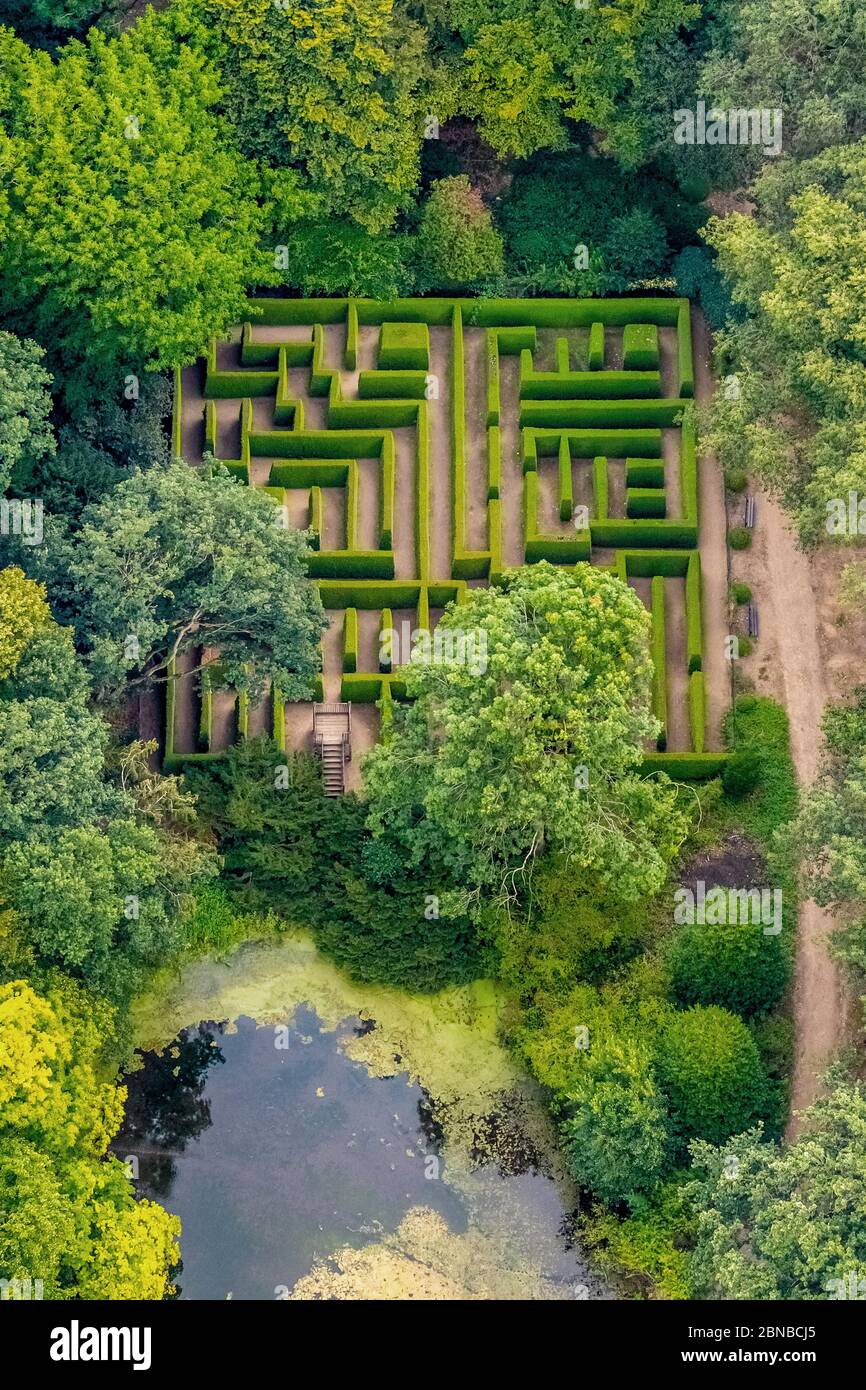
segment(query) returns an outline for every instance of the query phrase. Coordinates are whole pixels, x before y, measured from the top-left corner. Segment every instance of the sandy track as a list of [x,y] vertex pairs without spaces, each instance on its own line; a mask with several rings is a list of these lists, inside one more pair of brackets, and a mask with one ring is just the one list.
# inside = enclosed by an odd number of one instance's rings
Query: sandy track
[[[785,703],[789,714],[792,757],[801,785],[808,786],[816,778],[822,742],[821,723],[827,699],[818,635],[818,617],[807,558],[800,549],[781,509],[767,497],[758,494],[759,523],[764,531],[767,585],[764,608],[776,643]],[[795,1135],[800,1125],[795,1113],[807,1107],[820,1093],[820,1077],[844,1040],[849,1005],[840,969],[829,955],[827,938],[834,924],[831,914],[808,900],[800,909],[793,1000],[796,1046],[791,1091],[792,1120],[788,1132]]]
[[[755,543],[737,567],[751,583],[760,606],[761,630],[759,647],[772,669],[755,684],[783,701],[789,715],[791,752],[798,780],[804,788],[815,780],[822,745],[821,722],[828,697],[819,635],[821,631],[809,560],[801,551],[781,509],[766,496],[756,492],[757,520]],[[841,972],[829,955],[827,937],[833,926],[833,917],[810,900],[800,907],[792,1005],[796,1036],[791,1091],[790,1137],[800,1129],[796,1115],[820,1094],[820,1077],[845,1039],[849,1005]],[[702,556],[704,612],[704,663],[707,674],[709,728],[716,729],[729,698],[723,639],[727,632],[727,568],[723,479],[715,460],[708,456],[700,461],[700,545]],[[710,363],[711,339],[703,315],[693,312],[697,399],[707,403],[714,387]]]

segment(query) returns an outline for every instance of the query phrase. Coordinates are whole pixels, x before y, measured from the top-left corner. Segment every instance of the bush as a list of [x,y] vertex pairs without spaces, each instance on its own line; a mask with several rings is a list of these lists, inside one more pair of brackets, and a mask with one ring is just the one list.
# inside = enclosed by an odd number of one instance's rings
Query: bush
[[423,211],[417,235],[416,249],[419,260],[418,288],[446,288],[461,287],[500,274],[503,268],[503,242],[480,195],[465,175],[442,179],[433,186]]
[[748,584],[740,582],[736,582],[731,585],[731,596],[736,604],[740,605],[744,605],[750,602],[752,598],[752,592],[751,588]]
[[725,485],[728,491],[732,493],[739,494],[745,490],[748,482],[748,474],[742,469],[728,469],[725,475]]
[[628,1039],[613,1037],[593,1047],[586,1060],[570,1103],[571,1113],[561,1128],[568,1168],[576,1180],[610,1204],[635,1201],[657,1185],[666,1163],[670,1137],[668,1119],[663,1098],[659,1096],[646,1052]]
[[742,1019],[715,1005],[671,1012],[660,1031],[655,1058],[655,1070],[668,1100],[677,1138],[683,1151],[690,1140],[702,1138],[717,1144],[755,1124],[764,1114],[767,1097],[766,1076],[754,1041]]
[[[351,796],[338,799],[325,797],[319,763],[309,755],[287,755],[268,739],[256,738],[235,746],[214,763],[189,769],[186,780],[198,798],[200,817],[216,833],[225,865],[223,881],[240,902],[254,909],[271,909],[285,919],[311,928],[320,948],[358,980],[428,993],[453,983],[465,983],[485,973],[476,935],[465,917],[449,917],[436,906],[450,885],[427,857],[414,869],[386,840],[372,843],[364,828],[365,808]],[[244,918],[235,926],[215,894],[206,914],[214,920],[192,928],[193,940],[210,932],[218,937],[244,930]],[[275,793],[275,769],[288,766],[288,785]]]
[[747,657],[753,652],[753,641],[747,636],[738,636],[738,654],[741,659]]
[[737,321],[743,317],[742,307],[733,303],[727,279],[722,275],[713,256],[705,246],[688,246],[676,257],[672,266],[679,294],[692,300],[698,300],[712,329],[717,331],[723,328],[728,320]]
[[742,797],[752,792],[760,782],[762,763],[761,756],[756,749],[742,749],[733,753],[724,768],[722,778],[724,789],[728,796]]
[[784,995],[788,979],[788,960],[781,935],[766,935],[761,923],[694,924],[682,927],[667,949],[674,998],[679,1005],[718,1005],[734,1013],[749,1017],[767,1013]]
[[728,542],[731,548],[738,551],[747,549],[752,545],[752,535],[751,530],[743,526],[733,526],[728,533]]

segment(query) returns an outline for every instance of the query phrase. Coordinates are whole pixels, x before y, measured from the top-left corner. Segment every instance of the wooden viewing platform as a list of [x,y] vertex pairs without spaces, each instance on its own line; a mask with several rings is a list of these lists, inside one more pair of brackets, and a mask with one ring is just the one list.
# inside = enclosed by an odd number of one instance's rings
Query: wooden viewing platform
[[346,702],[331,703],[315,703],[313,709],[313,735],[314,749],[322,762],[324,788],[326,796],[341,796],[345,790],[345,764],[351,760],[351,704]]

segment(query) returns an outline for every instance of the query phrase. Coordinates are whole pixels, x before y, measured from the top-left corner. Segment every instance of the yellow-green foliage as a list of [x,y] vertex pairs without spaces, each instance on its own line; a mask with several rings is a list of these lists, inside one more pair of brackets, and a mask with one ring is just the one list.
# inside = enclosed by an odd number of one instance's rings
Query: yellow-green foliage
[[49,621],[50,613],[44,586],[26,577],[20,568],[10,567],[0,571],[0,679],[5,679],[15,670],[22,655],[35,633]]
[[42,1279],[44,1298],[117,1299],[161,1299],[168,1290],[168,1270],[178,1259],[179,1220],[151,1201],[136,1201],[124,1165],[104,1153],[121,1120],[126,1091],[106,1078],[101,1061],[102,1040],[112,1032],[113,1014],[109,1006],[61,977],[41,996],[23,979],[0,986],[0,1277],[11,1280]]

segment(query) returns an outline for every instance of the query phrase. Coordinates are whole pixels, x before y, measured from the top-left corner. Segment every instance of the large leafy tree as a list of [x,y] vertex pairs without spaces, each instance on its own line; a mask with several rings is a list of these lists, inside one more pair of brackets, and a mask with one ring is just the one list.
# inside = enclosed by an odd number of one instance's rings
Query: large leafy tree
[[90,682],[73,648],[70,631],[49,622],[38,586],[24,580],[38,600],[29,640],[0,687],[0,969],[7,971],[18,961],[51,962],[118,998],[133,988],[143,966],[160,963],[179,945],[178,906],[195,880],[216,871],[211,857],[192,840],[171,833],[152,790],[113,784],[106,775],[105,754],[109,729],[89,704]]
[[107,727],[89,705],[90,684],[75,654],[69,630],[41,623],[24,651],[18,657],[14,672],[0,685],[0,848],[40,832],[49,834],[62,827],[84,823],[117,810],[117,799],[102,780]]
[[866,140],[829,149],[809,161],[788,161],[764,174],[757,184],[758,216],[733,215],[712,220],[705,235],[718,252],[719,265],[732,286],[733,299],[744,311],[744,319],[719,336],[720,356],[736,377],[736,389],[719,395],[707,443],[716,448],[725,467],[751,469],[795,512],[804,541],[814,542],[827,538],[828,504],[866,486],[866,314],[864,310],[864,258],[866,254]]
[[14,334],[0,331],[0,493],[8,488],[16,466],[36,463],[54,450],[55,442],[49,419],[51,408],[51,399],[48,389],[52,376],[42,367],[43,351],[34,341],[18,339]]
[[265,218],[256,201],[257,171],[226,143],[225,131],[212,109],[221,95],[216,73],[198,50],[178,43],[169,26],[151,11],[117,39],[92,30],[86,44],[74,40],[64,46],[54,62],[46,52],[31,50],[7,29],[0,30],[0,204],[4,224],[3,255],[0,264],[0,308],[10,321],[51,347],[53,361],[84,390],[98,389],[121,398],[125,370],[177,365],[194,357],[213,333],[223,332],[242,315],[248,284],[273,279],[273,262],[257,249]]
[[42,1279],[43,1298],[160,1299],[167,1293],[169,1268],[178,1261],[179,1220],[148,1200],[136,1201],[124,1167],[116,1158],[103,1156],[119,1124],[126,1093],[105,1081],[100,1056],[104,1037],[114,1025],[110,1009],[66,982],[54,984],[46,994],[37,994],[25,980],[0,985],[0,1277],[10,1280]]
[[659,1092],[652,1070],[650,1049],[632,1039],[614,1035],[601,1041],[590,1050],[566,1103],[569,1114],[561,1129],[569,1169],[576,1179],[608,1203],[634,1202],[657,1185],[669,1156],[670,1126],[664,1096]]
[[575,874],[591,873],[601,888],[626,899],[659,889],[684,827],[672,784],[640,777],[643,744],[656,730],[649,706],[648,613],[634,592],[617,578],[585,564],[569,572],[544,562],[506,573],[501,586],[473,590],[442,617],[440,638],[450,630],[454,653],[462,632],[466,660],[414,662],[406,667],[407,690],[413,703],[396,708],[389,730],[364,763],[364,777],[371,829],[398,837],[417,862],[431,849],[475,898],[484,891],[509,899],[523,886],[534,859],[548,848],[565,852]]
[[464,286],[478,280],[500,274],[503,268],[503,249],[502,240],[480,195],[464,174],[436,181],[423,210],[417,238],[417,251],[421,261],[421,277],[424,284],[445,289]]
[[319,638],[326,623],[318,594],[305,575],[306,540],[304,534],[278,524],[281,516],[268,496],[233,479],[225,470],[196,471],[179,462],[134,475],[85,512],[68,564],[76,586],[77,632],[98,684],[117,691],[131,672],[149,681],[165,679],[169,661],[189,650],[210,646],[220,648],[219,679],[256,694],[270,678],[288,700],[308,696],[312,677],[319,665]]
[[748,0],[726,8],[725,41],[710,53],[700,74],[700,87],[710,101],[722,108],[778,108],[783,110],[785,149],[800,157],[814,154],[824,147],[866,134],[866,78],[862,60],[866,38],[866,14],[859,0]]
[[431,107],[424,31],[390,0],[313,0],[303,5],[294,0],[179,0],[178,21],[185,19],[196,43],[207,46],[219,63],[226,85],[226,109],[245,152],[270,163],[297,168],[324,214],[347,215],[375,233],[390,226],[397,211],[406,206],[417,182],[425,118]]
[[0,682],[12,674],[35,634],[50,621],[50,613],[44,587],[29,579],[16,567],[8,567],[0,571]]
[[564,120],[584,121],[601,132],[603,146],[629,164],[637,163],[646,140],[645,119],[641,112],[642,53],[697,18],[701,7],[686,0],[623,0],[620,4],[579,6],[547,0],[497,0],[491,5],[472,0],[452,0],[444,5],[428,4],[431,13],[441,12],[442,28],[457,30],[465,46],[460,74],[461,110],[478,119],[480,131],[499,154],[527,156],[542,148],[564,148],[569,141]]
[[688,1269],[693,1298],[783,1300],[842,1298],[862,1298],[866,1268],[866,1193],[862,1178],[866,1157],[866,1096],[861,1085],[836,1088],[806,1113],[806,1126],[795,1142],[781,1147],[762,1142],[760,1130],[743,1133],[719,1149],[702,1142],[692,1144],[694,1180],[686,1191],[695,1216],[696,1241]]

